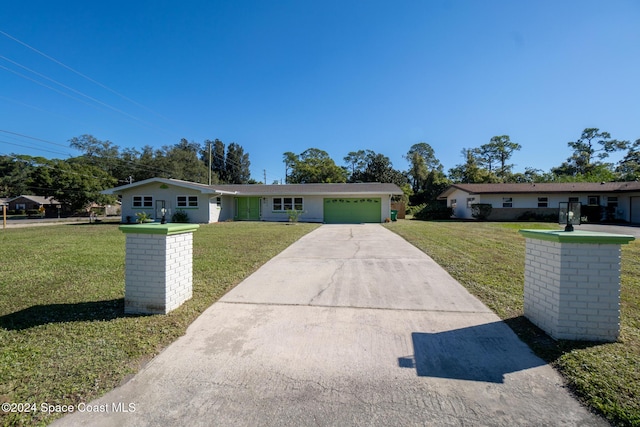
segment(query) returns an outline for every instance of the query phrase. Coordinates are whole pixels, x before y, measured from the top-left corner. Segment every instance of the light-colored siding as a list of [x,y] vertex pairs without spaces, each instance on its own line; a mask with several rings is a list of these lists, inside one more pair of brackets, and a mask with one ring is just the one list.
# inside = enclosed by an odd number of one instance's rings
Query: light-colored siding
[[[220,207],[216,202],[217,195],[208,193],[203,195],[198,188],[189,188],[164,182],[151,182],[132,188],[124,189],[119,193],[122,197],[122,221],[127,223],[127,216],[131,222],[136,222],[136,213],[146,212],[155,220],[160,221],[161,213],[156,211],[157,201],[164,200],[168,211],[166,220],[170,221],[172,216],[178,209],[183,210],[188,214],[191,223],[203,223],[220,222],[234,219],[237,197],[258,197],[254,195],[237,195],[226,194],[220,196]],[[289,218],[287,211],[274,211],[273,206],[273,198],[278,197],[303,197],[303,211],[300,215],[298,220],[302,222],[324,222],[324,199],[328,197],[351,198],[377,198],[381,200],[380,212],[381,222],[390,217],[391,204],[389,194],[359,193],[346,192],[338,194],[298,195],[287,194],[283,195],[272,194],[263,196],[259,196],[260,202],[260,221],[277,221],[286,222]],[[198,207],[177,207],[177,196],[194,196],[198,198]],[[133,208],[133,196],[153,196],[152,206]]]
[[[133,223],[136,221],[136,213],[141,212],[147,212],[154,220],[160,220],[161,214],[156,211],[156,202],[160,200],[165,200],[165,206],[168,210],[167,216],[167,220],[170,221],[172,215],[178,210],[183,210],[188,214],[190,222],[195,223],[209,223],[209,194],[201,194],[198,190],[158,183],[150,183],[136,188],[124,190],[122,193],[122,221],[126,222],[128,215]],[[198,208],[191,207],[181,208],[177,208],[177,196],[198,196]],[[133,196],[153,196],[153,206],[148,208],[133,208]]]
[[275,195],[261,198],[262,207],[262,215],[261,219],[265,221],[288,221],[288,216],[287,212],[273,211],[273,201],[274,197],[303,197],[304,209],[302,213],[299,217],[299,222],[323,222],[324,199],[328,197],[349,198],[381,198],[381,221],[390,217],[391,204],[390,203],[390,198],[388,194],[382,194],[376,195],[368,194],[364,196],[360,194],[352,193],[344,193],[346,194],[336,195],[293,196],[287,195],[283,196]]
[[[631,205],[632,198],[636,205],[640,205],[636,200],[640,200],[638,195],[634,193],[625,194],[617,193],[598,193],[596,192],[587,194],[581,193],[559,193],[547,194],[543,193],[525,194],[468,194],[467,192],[457,189],[452,194],[447,197],[447,205],[451,206],[452,199],[456,199],[458,205],[454,210],[454,216],[458,218],[472,219],[471,210],[467,208],[467,198],[474,197],[475,199],[473,203],[484,203],[491,204],[494,209],[508,210],[508,207],[503,208],[503,198],[510,197],[514,214],[513,220],[517,217],[516,213],[522,213],[524,209],[538,209],[538,197],[547,197],[548,201],[547,208],[557,209],[560,202],[567,202],[570,198],[577,198],[580,203],[584,206],[588,205],[588,200],[590,195],[599,196],[600,200],[600,205],[606,207],[607,203],[608,197],[618,197],[618,207],[616,215],[618,219],[631,222],[640,222],[640,206],[634,211]],[[501,212],[500,219],[507,219],[507,213]]]

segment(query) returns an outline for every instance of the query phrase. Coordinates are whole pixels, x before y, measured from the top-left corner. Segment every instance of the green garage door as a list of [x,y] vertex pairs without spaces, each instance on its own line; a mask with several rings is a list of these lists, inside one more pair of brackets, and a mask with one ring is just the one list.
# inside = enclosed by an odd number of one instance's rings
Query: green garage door
[[381,198],[324,198],[324,223],[381,223]]

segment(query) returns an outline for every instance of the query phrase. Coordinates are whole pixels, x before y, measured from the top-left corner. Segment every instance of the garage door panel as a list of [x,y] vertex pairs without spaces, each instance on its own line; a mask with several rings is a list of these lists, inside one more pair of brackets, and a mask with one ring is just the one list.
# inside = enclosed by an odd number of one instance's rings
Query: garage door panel
[[381,223],[381,198],[324,198],[324,223]]

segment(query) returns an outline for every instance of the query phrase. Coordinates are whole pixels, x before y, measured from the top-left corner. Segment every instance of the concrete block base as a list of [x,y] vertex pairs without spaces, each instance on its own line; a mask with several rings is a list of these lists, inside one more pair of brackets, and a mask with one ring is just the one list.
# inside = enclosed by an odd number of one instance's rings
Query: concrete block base
[[165,314],[177,308],[192,297],[192,276],[193,232],[185,231],[170,233],[163,230],[171,230],[171,224],[149,228],[153,225],[139,226],[121,226],[122,231],[126,232],[125,299],[125,313],[158,314]]
[[602,341],[616,341],[619,335],[620,312],[619,308],[620,290],[620,245],[598,244],[563,243],[532,239],[526,239],[524,303],[524,313],[527,318],[555,339]]
[[617,341],[620,330],[620,265],[621,245],[626,244],[635,239],[633,236],[581,231],[519,230],[526,239],[524,299],[524,313],[527,318],[555,339],[599,341]]

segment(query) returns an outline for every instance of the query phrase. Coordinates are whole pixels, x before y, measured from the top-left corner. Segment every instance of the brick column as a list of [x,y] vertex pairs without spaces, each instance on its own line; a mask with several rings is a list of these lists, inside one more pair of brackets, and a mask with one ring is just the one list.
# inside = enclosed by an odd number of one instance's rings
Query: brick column
[[578,231],[570,232],[561,231],[519,230],[526,238],[524,297],[524,313],[527,318],[555,339],[602,341],[616,341],[619,335],[620,312],[619,308],[620,294],[620,261],[621,245],[634,240],[633,236]]
[[120,226],[120,230],[126,234],[125,295],[125,313],[165,314],[177,308],[192,297],[192,255],[193,233],[199,226],[195,224],[166,224],[152,223],[150,224],[124,225]]

